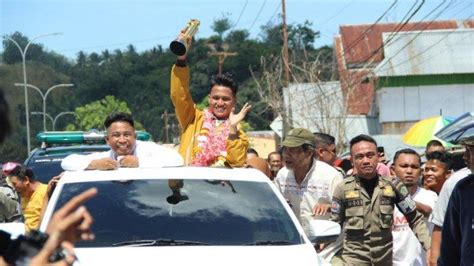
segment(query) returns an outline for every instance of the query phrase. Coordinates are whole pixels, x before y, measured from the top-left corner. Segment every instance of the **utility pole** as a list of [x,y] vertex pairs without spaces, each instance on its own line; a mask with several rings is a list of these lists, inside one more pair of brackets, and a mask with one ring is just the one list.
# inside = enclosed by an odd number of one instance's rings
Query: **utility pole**
[[[286,11],[285,0],[282,0],[282,22],[283,44],[283,59],[284,67],[285,85],[286,89],[289,89],[290,80],[289,73],[289,64],[288,41],[288,37],[286,21]],[[287,117],[291,117],[291,102],[290,100],[287,112],[285,109],[282,115],[282,133],[283,137],[285,137],[289,130],[290,126],[290,124]]]
[[289,84],[289,63],[288,42],[288,37],[286,21],[286,13],[285,0],[282,0],[282,22],[283,42],[283,52],[284,70],[286,86],[290,85]]
[[208,55],[211,56],[217,56],[218,58],[218,64],[219,66],[218,71],[219,75],[222,74],[223,66],[224,62],[226,58],[226,57],[231,56],[236,56],[239,54],[236,52],[219,52],[215,51],[217,52],[208,52]]

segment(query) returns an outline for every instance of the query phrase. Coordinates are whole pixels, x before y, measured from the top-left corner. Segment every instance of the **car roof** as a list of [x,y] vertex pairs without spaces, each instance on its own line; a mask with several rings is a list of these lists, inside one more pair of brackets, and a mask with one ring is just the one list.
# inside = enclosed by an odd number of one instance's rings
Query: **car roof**
[[270,179],[258,170],[250,168],[235,168],[231,169],[227,168],[197,167],[189,167],[185,166],[183,167],[144,168],[121,168],[111,171],[90,170],[78,171],[67,171],[61,179],[61,183],[72,183],[117,180],[120,181],[146,179],[171,179],[220,180],[264,182],[271,183]]
[[57,155],[75,153],[89,152],[106,151],[111,149],[108,145],[70,145],[68,146],[55,146],[44,148],[38,148],[34,150],[32,155],[33,157],[40,156]]

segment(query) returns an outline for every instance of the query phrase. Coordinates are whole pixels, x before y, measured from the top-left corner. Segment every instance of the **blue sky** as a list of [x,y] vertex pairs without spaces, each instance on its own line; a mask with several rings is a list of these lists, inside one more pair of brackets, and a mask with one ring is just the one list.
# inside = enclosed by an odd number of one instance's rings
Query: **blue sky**
[[[170,42],[191,18],[200,19],[201,25],[197,37],[207,37],[212,34],[211,26],[213,21],[224,16],[229,17],[237,29],[248,29],[253,37],[258,37],[261,26],[269,22],[278,23],[281,10],[281,0],[0,0],[0,35],[10,34],[18,30],[31,39],[39,35],[61,31],[62,35],[45,37],[37,40],[47,48],[73,59],[80,50],[88,53],[119,49],[123,49],[129,44],[133,44],[140,52],[158,45],[167,48]],[[298,24],[307,20],[313,23],[313,29],[321,31],[321,38],[316,41],[315,47],[332,43],[333,36],[338,33],[340,24],[373,24],[390,5],[396,4],[380,22],[399,22],[414,4],[418,5],[423,1],[351,0],[286,0],[287,24]],[[474,10],[472,0],[425,0],[424,5],[411,21],[454,19],[463,20],[473,16]],[[426,15],[441,3],[441,5],[432,15]]]

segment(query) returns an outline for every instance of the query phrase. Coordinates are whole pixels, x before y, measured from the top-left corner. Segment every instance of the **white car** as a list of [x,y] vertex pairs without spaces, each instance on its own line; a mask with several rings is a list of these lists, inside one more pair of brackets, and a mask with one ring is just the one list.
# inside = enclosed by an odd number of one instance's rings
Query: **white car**
[[[232,169],[193,167],[173,167],[154,169],[125,168],[112,171],[90,171],[66,172],[58,184],[50,200],[40,228],[44,231],[54,211],[58,209],[73,196],[93,186],[98,189],[98,195],[87,202],[86,206],[94,218],[93,231],[96,237],[94,241],[76,243],[77,265],[255,265],[260,262],[269,265],[325,265],[326,263],[319,257],[287,203],[268,178],[255,169]],[[311,228],[313,241],[341,234],[340,227],[336,223],[315,221]]]

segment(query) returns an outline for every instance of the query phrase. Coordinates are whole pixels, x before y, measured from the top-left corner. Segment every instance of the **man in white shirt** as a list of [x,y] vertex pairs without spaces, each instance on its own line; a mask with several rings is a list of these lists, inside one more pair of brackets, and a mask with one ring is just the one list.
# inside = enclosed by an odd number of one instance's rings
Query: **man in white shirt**
[[112,170],[121,167],[147,167],[178,166],[183,165],[183,161],[178,152],[170,148],[164,147],[152,142],[145,142],[137,140],[132,115],[124,113],[113,113],[107,117],[104,123],[107,133],[105,139],[111,150],[105,152],[95,153],[87,155],[72,154],[63,159],[61,166],[65,170],[73,171],[82,170]]
[[[396,152],[393,163],[391,167],[392,176],[393,175],[400,179],[407,188],[409,193],[416,204],[416,209],[425,216],[425,222],[430,215],[438,198],[436,193],[418,186],[418,181],[421,175],[421,159],[419,154],[415,151],[411,149],[403,149]],[[426,253],[415,235],[411,229],[407,220],[403,214],[395,207],[394,214],[394,219],[392,228],[393,242],[393,265],[414,265],[418,266],[426,265]]]
[[[335,187],[342,182],[342,176],[336,169],[324,162],[314,159],[314,154],[315,142],[313,134],[308,130],[301,128],[295,128],[289,132],[282,144],[283,148],[283,159],[285,166],[278,173],[274,181],[277,187],[285,198],[290,204],[293,211],[307,234],[309,229],[309,222],[314,219],[320,219],[329,220],[330,211],[330,205]],[[342,246],[342,238],[323,249],[320,254],[328,263],[334,255]]]

